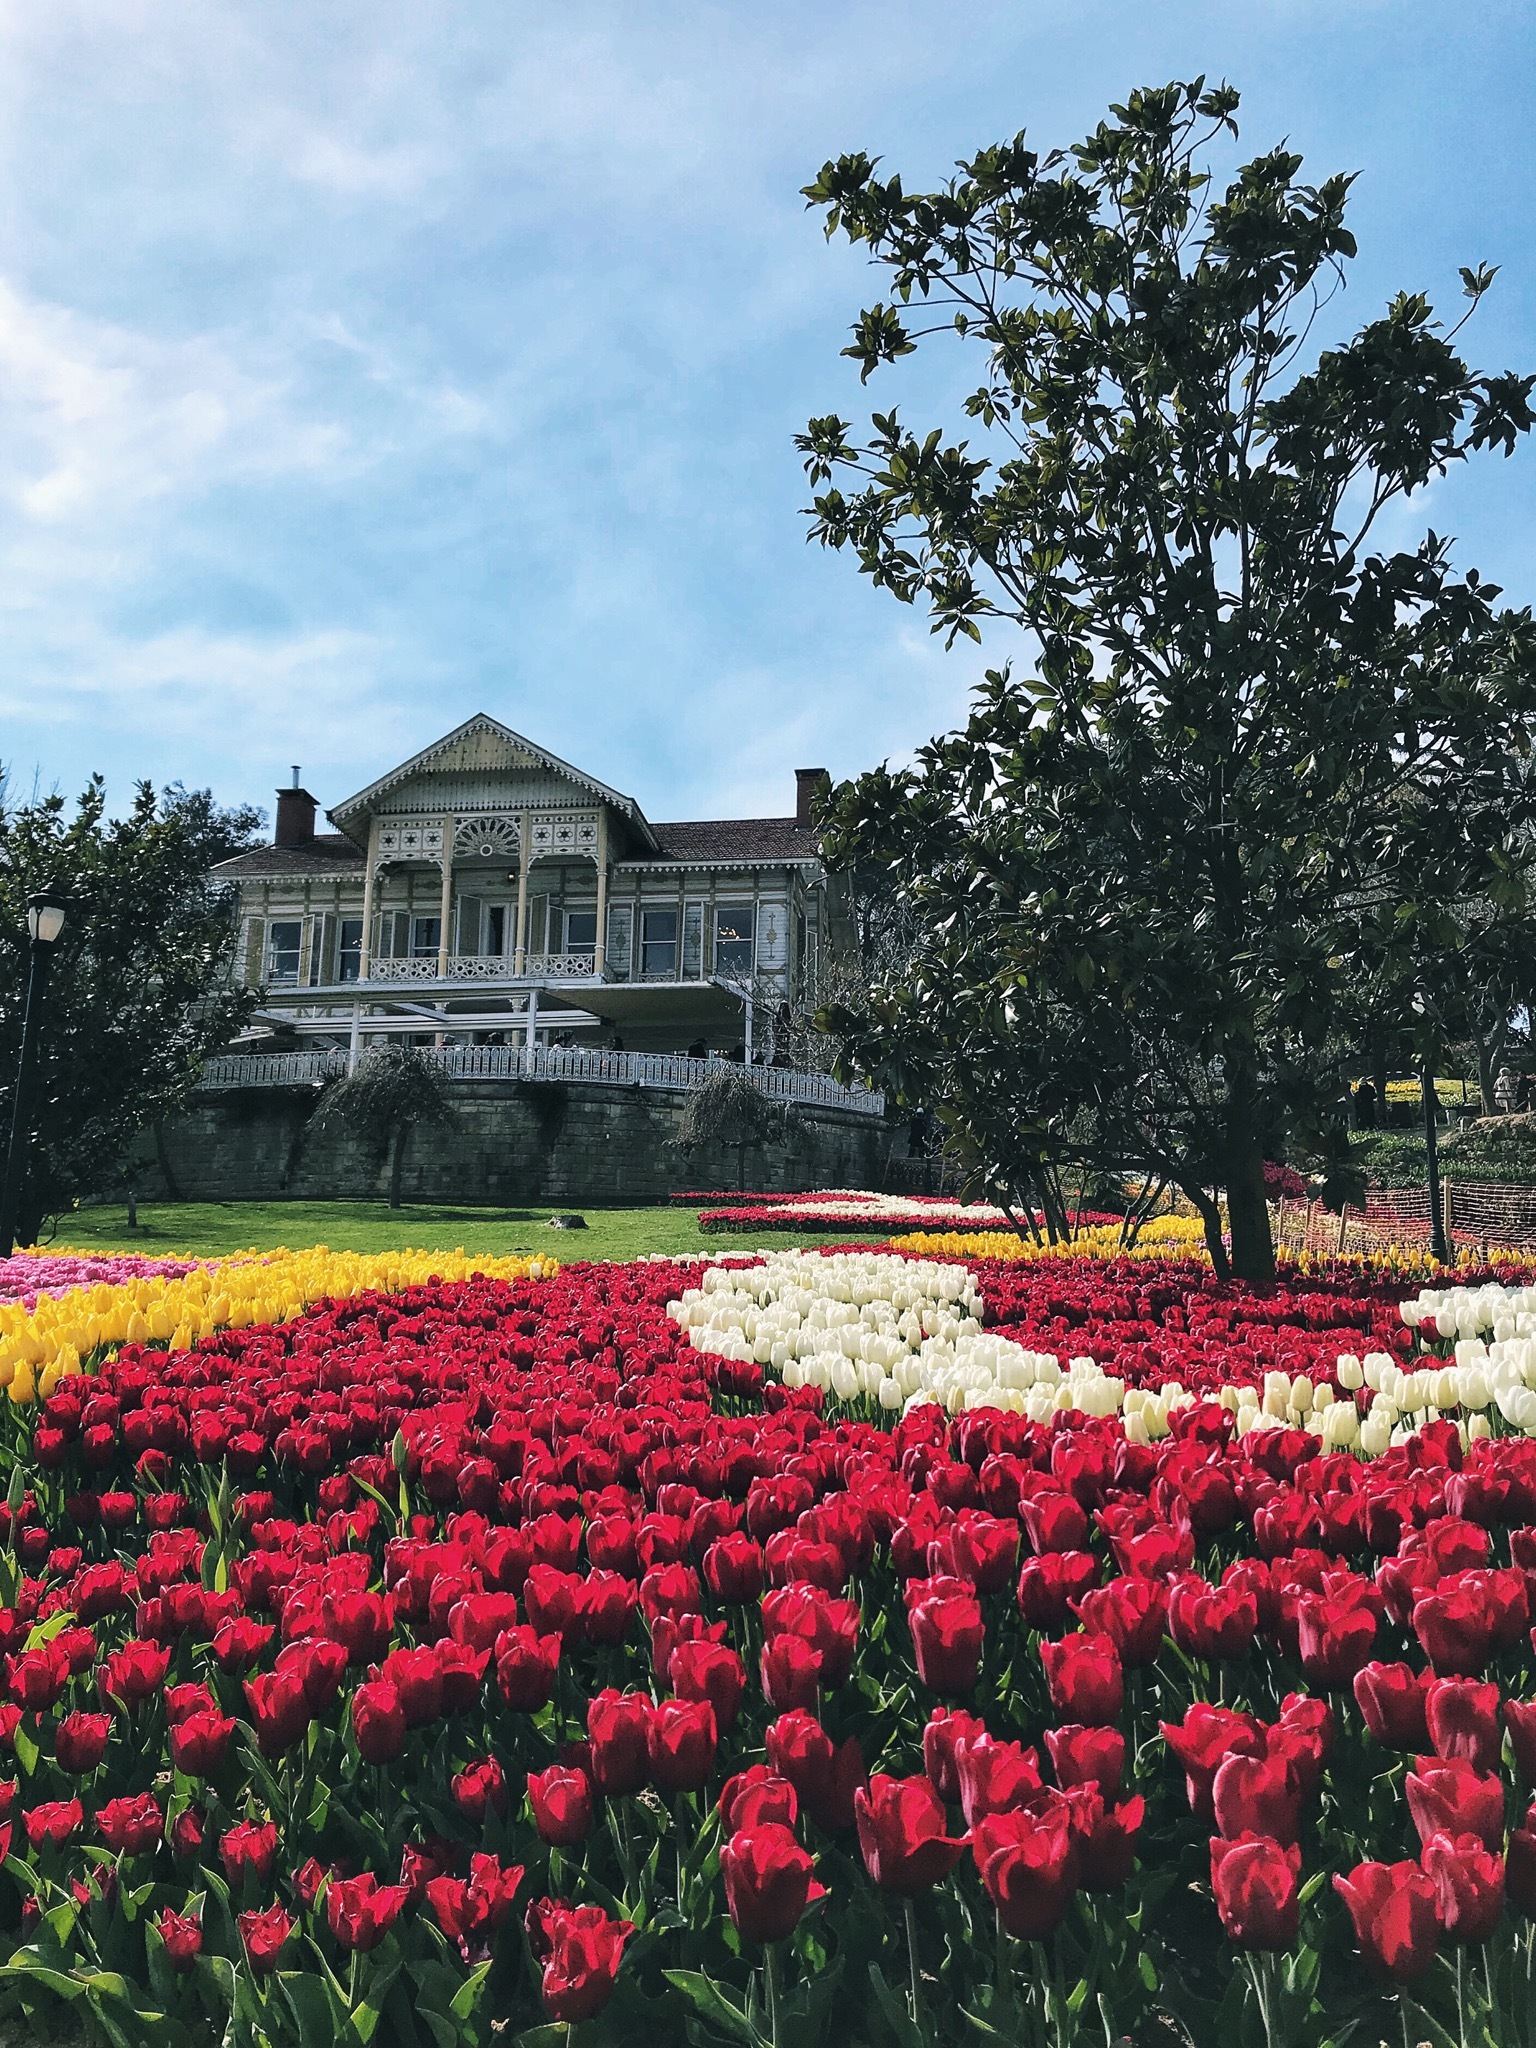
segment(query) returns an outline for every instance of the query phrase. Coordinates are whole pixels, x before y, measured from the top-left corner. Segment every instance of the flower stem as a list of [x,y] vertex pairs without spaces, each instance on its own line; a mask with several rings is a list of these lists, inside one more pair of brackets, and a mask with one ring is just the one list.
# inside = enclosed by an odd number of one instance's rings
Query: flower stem
[[914,2026],[920,2026],[920,1982],[915,1915],[912,1899],[908,1898],[905,1903],[905,1918],[910,1970],[910,1993]]
[[764,1948],[764,1962],[771,2048],[779,2048],[779,1992],[777,1978],[778,1965],[776,1947],[770,1943]]

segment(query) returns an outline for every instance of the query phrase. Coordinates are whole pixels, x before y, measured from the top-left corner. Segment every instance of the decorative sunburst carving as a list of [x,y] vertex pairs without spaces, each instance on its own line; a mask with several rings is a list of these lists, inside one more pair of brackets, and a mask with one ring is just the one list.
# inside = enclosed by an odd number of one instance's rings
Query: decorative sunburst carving
[[517,857],[519,849],[519,828],[514,820],[500,816],[482,816],[463,819],[458,823],[455,835],[455,853],[466,858],[480,858],[499,861]]

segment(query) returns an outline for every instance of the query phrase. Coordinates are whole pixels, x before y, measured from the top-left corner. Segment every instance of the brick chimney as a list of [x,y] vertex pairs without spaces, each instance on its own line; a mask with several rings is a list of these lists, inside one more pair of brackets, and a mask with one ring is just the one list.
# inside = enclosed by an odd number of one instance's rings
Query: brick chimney
[[315,837],[315,819],[318,806],[317,800],[300,786],[300,766],[294,765],[291,786],[278,789],[274,843],[277,847],[298,848],[311,844]]
[[796,801],[795,824],[802,829],[810,829],[813,821],[813,807],[816,799],[831,787],[830,773],[824,768],[803,768],[796,770]]

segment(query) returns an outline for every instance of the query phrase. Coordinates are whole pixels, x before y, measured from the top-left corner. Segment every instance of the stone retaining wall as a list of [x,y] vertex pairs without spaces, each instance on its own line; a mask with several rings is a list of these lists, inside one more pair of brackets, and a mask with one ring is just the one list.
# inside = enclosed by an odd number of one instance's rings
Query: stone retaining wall
[[[794,1191],[820,1187],[881,1187],[891,1158],[906,1156],[906,1125],[827,1108],[797,1111],[785,1140],[746,1148],[744,1162],[733,1145],[701,1148],[687,1159],[672,1147],[686,1101],[682,1091],[591,1084],[466,1082],[451,1087],[458,1118],[455,1129],[413,1132],[405,1156],[402,1191],[405,1201],[535,1206],[648,1203],[683,1185]],[[347,1132],[311,1128],[316,1091],[265,1087],[205,1094],[182,1117],[141,1141],[134,1170],[140,1198],[220,1201],[240,1199],[381,1200],[388,1192],[388,1159]]]

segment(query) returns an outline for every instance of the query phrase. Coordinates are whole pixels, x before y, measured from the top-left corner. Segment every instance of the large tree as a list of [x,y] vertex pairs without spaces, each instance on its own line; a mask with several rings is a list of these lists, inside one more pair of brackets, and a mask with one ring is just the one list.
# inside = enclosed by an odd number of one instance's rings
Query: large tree
[[[836,416],[814,420],[800,441],[815,491],[814,533],[903,602],[927,605],[935,633],[1016,637],[1018,664],[990,672],[968,727],[926,749],[911,772],[880,771],[837,793],[823,850],[836,862],[882,860],[922,916],[924,936],[909,971],[834,1019],[850,1062],[903,1094],[934,1093],[990,1185],[1019,1188],[1042,1162],[1117,1162],[1178,1183],[1202,1206],[1220,1259],[1214,1196],[1225,1189],[1234,1269],[1259,1278],[1273,1270],[1262,1161],[1289,1131],[1323,1147],[1338,1133],[1339,1046],[1359,1043],[1361,992],[1433,943],[1434,903],[1525,899],[1530,804],[1510,775],[1504,828],[1492,838],[1458,826],[1453,792],[1469,760],[1488,786],[1526,745],[1536,657],[1530,614],[1500,613],[1497,590],[1453,571],[1444,539],[1372,553],[1384,511],[1478,449],[1511,448],[1531,426],[1531,377],[1474,375],[1421,296],[1402,295],[1352,336],[1318,353],[1314,339],[1356,246],[1344,220],[1349,178],[1302,184],[1300,158],[1282,147],[1240,166],[1218,197],[1202,163],[1235,133],[1236,92],[1195,82],[1136,94],[1077,148],[1039,155],[1021,137],[982,152],[940,191],[911,193],[863,154],[826,164],[806,198],[890,276],[890,297],[861,314],[849,349],[865,377],[938,339],[983,352],[982,377],[965,402],[979,446],[876,413],[866,441]],[[1462,272],[1474,303],[1492,278]]]
[[258,816],[221,811],[206,791],[139,789],[126,817],[108,817],[104,784],[94,777],[72,810],[58,794],[12,805],[0,785],[0,1144],[10,1131],[27,971],[26,897],[47,883],[61,886],[72,901],[55,959],[41,1023],[31,1131],[18,1210],[19,1242],[32,1242],[46,1219],[81,1198],[112,1188],[134,1136],[183,1104],[206,1055],[225,1045],[250,1013],[251,996],[229,984],[235,925],[232,893],[209,882],[208,863],[248,841]]

